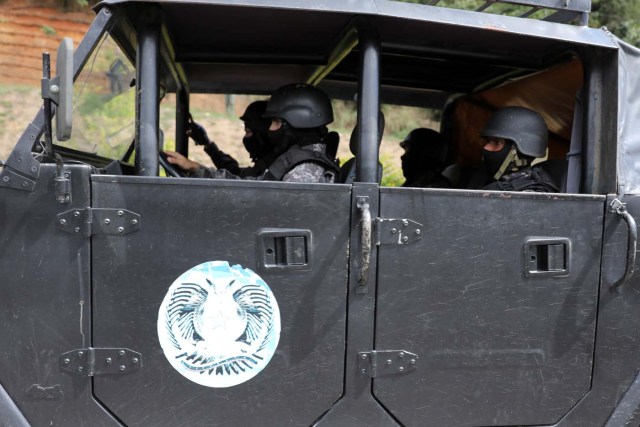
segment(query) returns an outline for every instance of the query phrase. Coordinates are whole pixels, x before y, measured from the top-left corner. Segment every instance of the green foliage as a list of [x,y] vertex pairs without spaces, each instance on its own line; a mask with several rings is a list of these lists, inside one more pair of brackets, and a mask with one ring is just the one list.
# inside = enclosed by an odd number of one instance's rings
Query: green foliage
[[614,34],[624,40],[636,46],[640,46],[640,0],[593,0],[592,5],[592,12],[590,16],[590,27],[596,27],[605,26]]
[[53,36],[57,34],[56,30],[53,28],[47,25],[43,25],[42,24],[41,29],[45,35],[49,36]]
[[[595,28],[606,26],[612,33],[631,44],[640,46],[640,0],[592,0],[592,10],[590,15],[589,26]],[[527,11],[529,7],[509,4],[500,4],[496,3],[488,8],[487,12],[496,13],[513,16],[517,16]],[[479,0],[442,0],[437,5],[457,9],[474,10],[486,2]],[[533,14],[529,17],[540,19],[552,13],[551,11],[541,11]],[[421,4],[429,4],[432,0],[396,0],[403,2]]]
[[383,166],[383,174],[381,182],[381,186],[391,186],[396,187],[400,186],[404,183],[405,179],[402,173],[401,169],[397,164],[397,160],[393,158],[388,154],[381,152],[380,155],[380,161]]

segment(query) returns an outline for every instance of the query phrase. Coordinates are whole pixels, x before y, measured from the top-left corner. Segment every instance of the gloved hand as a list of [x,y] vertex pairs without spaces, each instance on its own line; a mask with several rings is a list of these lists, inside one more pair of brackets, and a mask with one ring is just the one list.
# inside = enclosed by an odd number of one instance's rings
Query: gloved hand
[[194,141],[196,145],[206,145],[210,143],[207,133],[203,127],[197,123],[192,120],[189,120],[187,126],[187,135],[191,137]]

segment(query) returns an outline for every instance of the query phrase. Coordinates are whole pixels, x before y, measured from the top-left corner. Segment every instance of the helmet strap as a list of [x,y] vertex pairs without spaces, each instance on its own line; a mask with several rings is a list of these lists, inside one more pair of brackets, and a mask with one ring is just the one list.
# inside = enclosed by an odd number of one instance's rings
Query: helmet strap
[[527,165],[527,159],[521,158],[518,156],[517,147],[513,146],[512,147],[498,170],[493,177],[497,182],[503,175],[508,168],[510,168],[513,170],[517,170],[522,167]]

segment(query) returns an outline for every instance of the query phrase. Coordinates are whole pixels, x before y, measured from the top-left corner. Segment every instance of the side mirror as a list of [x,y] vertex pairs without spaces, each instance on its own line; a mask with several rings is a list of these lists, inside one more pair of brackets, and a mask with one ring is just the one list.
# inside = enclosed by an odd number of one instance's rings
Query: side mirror
[[73,89],[73,78],[74,74],[73,65],[73,40],[70,38],[64,38],[60,44],[57,53],[56,72],[57,74],[55,79],[58,87],[58,101],[56,111],[56,137],[58,141],[63,141],[67,140],[71,137],[72,125]]

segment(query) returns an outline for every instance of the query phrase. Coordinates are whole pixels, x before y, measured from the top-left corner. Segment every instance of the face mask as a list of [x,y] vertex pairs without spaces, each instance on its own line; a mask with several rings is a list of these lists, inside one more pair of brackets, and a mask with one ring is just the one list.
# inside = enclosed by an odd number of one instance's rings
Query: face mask
[[270,150],[270,144],[265,140],[264,136],[254,132],[251,136],[243,138],[243,144],[245,148],[254,162],[259,159],[267,155]]
[[501,167],[507,156],[511,148],[511,144],[507,143],[498,151],[488,151],[484,149],[482,151],[484,161],[485,169],[489,177],[494,177]]
[[284,125],[277,130],[273,131],[268,131],[268,138],[273,147],[273,150],[277,153],[282,153],[288,149],[291,144],[292,135],[288,132]]

